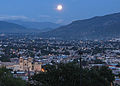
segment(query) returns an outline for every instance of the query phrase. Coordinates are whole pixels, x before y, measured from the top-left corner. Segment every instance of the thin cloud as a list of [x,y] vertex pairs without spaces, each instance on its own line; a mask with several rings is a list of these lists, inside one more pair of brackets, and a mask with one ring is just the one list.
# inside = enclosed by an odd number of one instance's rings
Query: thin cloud
[[24,16],[0,16],[0,20],[12,20],[23,19],[25,20],[30,19],[28,17]]
[[32,18],[25,16],[1,16],[0,14],[0,20],[17,20],[28,21],[35,22],[38,21],[34,18]]

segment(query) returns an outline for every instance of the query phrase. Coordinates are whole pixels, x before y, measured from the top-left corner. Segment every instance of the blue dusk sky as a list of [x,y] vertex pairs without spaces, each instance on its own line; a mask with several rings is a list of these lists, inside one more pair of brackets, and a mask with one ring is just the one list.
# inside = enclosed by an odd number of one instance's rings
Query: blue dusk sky
[[[6,20],[13,19],[11,20],[17,19],[29,21],[33,21],[48,22],[53,22],[57,23],[66,24],[76,20],[79,20],[89,18],[96,16],[103,16],[103,15],[115,13],[120,12],[120,0],[0,0],[0,20]],[[63,6],[63,10],[61,11],[56,10],[56,8],[58,4],[62,4]]]

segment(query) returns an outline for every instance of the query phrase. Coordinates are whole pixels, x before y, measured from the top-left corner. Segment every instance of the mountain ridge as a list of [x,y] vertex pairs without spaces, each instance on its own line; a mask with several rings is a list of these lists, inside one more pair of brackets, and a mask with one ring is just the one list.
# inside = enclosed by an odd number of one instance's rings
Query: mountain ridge
[[33,30],[34,29],[29,29],[21,25],[19,25],[17,24],[4,21],[0,21],[0,33],[25,33],[38,32],[39,31],[40,33],[40,31],[35,29]]
[[74,21],[70,24],[66,25],[51,31],[41,34],[42,37],[52,37],[64,39],[106,39],[114,37],[120,36],[120,13],[113,13],[115,14],[111,14],[103,16],[98,16],[88,19]]
[[44,22],[30,21],[16,20],[5,20],[5,21],[17,24],[21,25],[27,28],[33,29],[37,29],[41,31],[42,32],[44,32],[52,30],[61,26],[61,25],[55,23],[49,22]]

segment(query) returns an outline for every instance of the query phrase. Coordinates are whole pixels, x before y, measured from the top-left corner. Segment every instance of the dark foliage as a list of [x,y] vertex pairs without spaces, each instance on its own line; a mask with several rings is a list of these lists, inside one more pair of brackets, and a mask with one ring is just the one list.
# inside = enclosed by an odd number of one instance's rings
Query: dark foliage
[[97,68],[99,67],[94,67],[90,69],[81,69],[80,68],[77,64],[71,63],[67,63],[69,64],[65,64],[51,65],[53,66],[48,65],[45,67],[47,71],[48,72],[43,72],[37,75],[33,76],[33,80],[36,81],[37,81],[37,86],[80,86],[80,70],[81,70],[82,78],[82,86],[110,86],[110,85],[114,80],[114,74],[113,76],[111,69],[110,71],[107,67],[103,67]]
[[22,80],[19,78],[14,78],[13,76],[8,69],[4,68],[0,68],[0,86],[26,86],[26,82]]

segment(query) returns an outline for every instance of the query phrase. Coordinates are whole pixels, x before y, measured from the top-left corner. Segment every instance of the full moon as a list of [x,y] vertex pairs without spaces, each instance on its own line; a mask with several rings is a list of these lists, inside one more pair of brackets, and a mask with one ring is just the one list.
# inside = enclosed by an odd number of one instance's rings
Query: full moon
[[57,8],[57,10],[61,11],[63,8],[63,6],[62,5],[58,5]]

